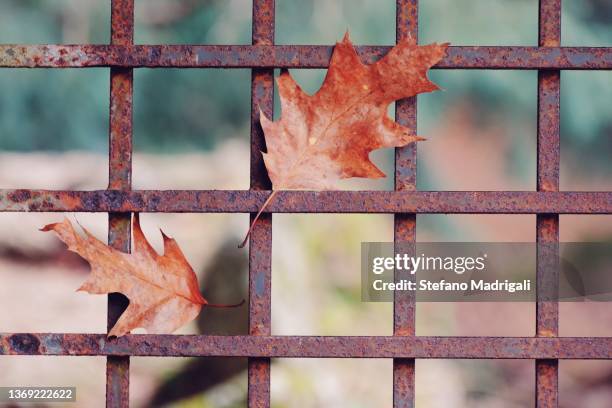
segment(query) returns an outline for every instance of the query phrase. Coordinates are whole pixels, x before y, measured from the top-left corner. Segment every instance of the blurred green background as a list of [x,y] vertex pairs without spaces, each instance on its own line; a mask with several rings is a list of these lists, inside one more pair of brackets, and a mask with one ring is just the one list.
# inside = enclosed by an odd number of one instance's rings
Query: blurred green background
[[[248,188],[248,160],[250,71],[245,69],[137,69],[134,75],[134,188]],[[418,188],[437,190],[534,190],[536,177],[536,109],[537,75],[536,71],[435,70],[430,75],[445,91],[418,96],[419,134],[429,139],[418,146]],[[77,189],[105,188],[107,175],[109,69],[0,69],[0,188],[44,188]],[[361,241],[391,241],[394,232],[391,215],[278,214],[274,218],[273,287],[273,333],[283,335],[391,335],[392,305],[360,302],[359,247]],[[15,313],[0,315],[1,331],[100,332],[105,330],[105,298],[73,294],[88,268],[66,257],[64,248],[51,238],[34,232],[43,224],[57,220],[56,214],[0,214],[0,307],[10,307]],[[562,72],[561,188],[567,190],[612,190],[612,72]],[[391,395],[391,362],[385,360],[279,359],[272,366],[272,395],[274,407],[354,407],[389,406]],[[159,248],[158,225],[177,238],[199,275],[204,295],[218,302],[231,302],[246,289],[245,251],[236,250],[236,241],[245,231],[249,220],[245,214],[144,214],[143,229]],[[135,406],[225,407],[244,406],[246,381],[243,360],[137,358],[132,360],[131,397]],[[519,407],[533,405],[534,374],[532,361],[463,361],[431,360],[417,362],[417,405],[425,407]],[[537,0],[420,0],[419,42],[447,41],[455,45],[537,45]],[[391,0],[276,0],[276,44],[334,44],[348,29],[355,44],[394,44],[395,2]],[[250,44],[251,27],[250,0],[136,0],[136,44]],[[109,43],[110,0],[0,0],[0,43]],[[532,304],[418,304],[417,335],[533,335],[535,308]],[[57,359],[0,357],[0,383],[19,380],[79,384],[83,406],[101,406],[104,393],[104,361],[96,358]],[[418,215],[418,240],[483,241],[534,241],[534,215]],[[560,375],[561,407],[608,407],[612,405],[612,365],[607,362],[563,362]],[[612,3],[608,0],[563,1],[562,46],[612,46]],[[612,317],[607,304],[594,307],[561,304],[561,335],[612,335]],[[612,238],[611,216],[561,216],[562,241],[601,240]],[[185,333],[244,333],[246,308],[230,312],[206,311]],[[307,92],[317,91],[325,70],[290,70]],[[101,238],[106,234],[105,214],[77,214],[79,221]],[[341,188],[392,189],[392,180],[346,182]],[[372,155],[387,175],[392,172],[393,153],[390,149]]]

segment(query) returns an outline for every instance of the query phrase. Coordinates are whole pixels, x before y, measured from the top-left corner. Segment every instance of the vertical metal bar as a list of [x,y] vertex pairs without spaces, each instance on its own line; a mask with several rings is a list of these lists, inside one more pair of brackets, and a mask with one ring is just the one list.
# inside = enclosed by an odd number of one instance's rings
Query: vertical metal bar
[[[393,401],[394,407],[413,407],[415,403],[415,359],[393,359]],[[415,336],[415,315],[416,309],[414,292],[408,291],[394,291],[394,336]],[[416,190],[416,143],[405,147],[395,149],[395,190]],[[396,42],[411,37],[416,41],[418,37],[418,0],[396,0]],[[394,219],[394,236],[395,250],[399,251],[403,243],[414,243],[416,239],[416,214],[395,214]],[[417,123],[417,109],[416,96],[396,102],[396,120],[416,133]],[[395,279],[414,279],[414,276],[401,271],[395,271]]]
[[[249,244],[249,335],[271,335],[271,262],[272,240],[272,214],[262,214],[252,232]],[[251,85],[251,176],[250,189],[261,190],[271,189],[271,184],[260,152],[265,151],[265,138],[259,122],[259,110],[272,119],[274,90],[273,83],[274,69],[253,69]],[[270,407],[270,358],[248,358],[248,407]],[[272,45],[274,41],[275,0],[253,0],[252,45]],[[254,218],[255,214],[251,214],[251,222]]]
[[[538,191],[559,191],[560,144],[559,140],[560,126],[560,70],[539,70],[538,75],[538,86],[537,185]],[[559,220],[558,214],[537,214],[536,221],[538,251],[537,280],[538,299],[536,305],[536,335],[540,337],[558,336],[559,311],[556,296],[559,277],[556,262],[558,258]],[[536,407],[558,407],[558,360],[537,359],[536,364]],[[539,0],[539,46],[547,46],[556,47],[560,45],[561,29],[561,0]]]
[[[109,170],[109,189],[118,190],[131,190],[132,156],[132,124],[133,70],[126,68],[111,68],[110,83]],[[108,357],[106,371],[106,407],[129,407],[129,357]],[[134,17],[134,0],[111,0],[111,44],[120,45],[133,45]],[[131,245],[130,213],[109,213],[109,221],[108,242],[113,248],[129,253]],[[125,297],[119,294],[110,294],[108,300],[107,330],[111,329],[125,309],[128,303]]]

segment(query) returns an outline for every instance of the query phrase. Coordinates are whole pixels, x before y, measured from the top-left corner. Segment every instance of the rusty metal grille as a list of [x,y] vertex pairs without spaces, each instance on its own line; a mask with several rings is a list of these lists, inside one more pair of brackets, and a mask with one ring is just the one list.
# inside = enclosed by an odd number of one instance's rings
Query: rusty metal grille
[[[128,407],[130,356],[248,356],[248,407],[270,407],[270,359],[280,357],[305,358],[325,357],[393,359],[393,398],[395,407],[412,407],[415,402],[415,358],[531,359],[535,361],[537,407],[558,406],[558,359],[612,359],[612,337],[558,338],[559,311],[557,302],[537,302],[536,335],[532,337],[447,337],[415,336],[415,299],[409,294],[397,294],[394,303],[394,336],[330,337],[271,335],[271,287],[272,213],[395,213],[394,241],[415,241],[416,213],[462,213],[537,214],[536,235],[538,242],[559,243],[559,214],[612,214],[612,192],[559,192],[560,69],[612,70],[612,47],[560,47],[561,0],[539,0],[539,42],[537,47],[453,47],[435,69],[538,69],[537,191],[507,192],[434,192],[416,191],[416,146],[409,146],[395,150],[395,191],[280,192],[251,234],[249,258],[249,336],[160,335],[132,335],[110,340],[103,334],[0,333],[0,355],[107,356],[107,407]],[[130,218],[132,212],[198,212],[255,213],[269,194],[270,185],[260,152],[265,149],[265,141],[258,120],[258,108],[271,118],[273,110],[273,68],[326,68],[333,47],[302,45],[274,46],[274,0],[253,0],[252,45],[238,46],[195,45],[134,45],[134,0],[111,0],[111,45],[0,45],[0,67],[23,68],[110,67],[110,134],[108,190],[94,191],[0,190],[0,212],[107,212],[109,216],[109,244],[125,252],[130,250]],[[251,68],[251,188],[246,191],[133,191],[131,185],[133,69],[143,67]],[[397,39],[417,36],[418,0],[396,0]],[[416,98],[397,102],[396,120],[416,130]],[[556,285],[558,276],[544,271],[543,260],[538,254],[537,291]],[[390,49],[383,46],[361,46],[357,48],[364,61],[374,61]],[[126,305],[112,295],[108,299],[108,326],[112,326]]]

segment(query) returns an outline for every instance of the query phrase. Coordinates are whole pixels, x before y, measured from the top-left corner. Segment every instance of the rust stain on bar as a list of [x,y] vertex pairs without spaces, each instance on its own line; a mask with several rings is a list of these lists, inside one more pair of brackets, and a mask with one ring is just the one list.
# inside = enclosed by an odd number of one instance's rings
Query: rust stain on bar
[[[537,191],[554,192],[559,190],[560,142],[560,71],[556,70],[538,71],[537,153]],[[557,294],[559,283],[558,247],[559,235],[559,214],[538,214],[536,218],[536,242],[548,244],[543,246],[538,245],[537,270],[536,337],[558,337],[559,321],[559,307]],[[558,377],[558,359],[540,359],[535,362],[536,378],[536,407],[557,407],[559,400]],[[539,29],[538,46],[543,47],[559,47],[561,37],[561,0],[540,0],[538,21]]]
[[463,359],[594,359],[607,360],[612,359],[612,337],[458,337],[414,336],[219,336],[197,335],[127,335],[120,338],[108,339],[105,334],[29,333],[0,333],[0,355],[103,356],[149,356],[194,357],[200,356],[274,358],[418,358]]
[[552,71],[538,71],[538,104],[537,127],[538,132],[537,149],[537,160],[538,164],[537,183],[537,187],[538,191],[559,191],[559,170],[560,142],[559,138],[560,128],[560,73],[557,69]]
[[[612,192],[585,192],[485,191],[370,191],[279,191],[275,199],[266,209],[265,213],[446,213],[453,214],[468,213],[525,214],[550,213],[573,214],[612,214]],[[127,212],[252,213],[258,210],[271,192],[254,190],[144,190],[122,191],[114,190],[80,191],[14,190],[0,190],[0,212]]]
[[539,0],[538,27],[538,45],[544,47],[559,47],[561,38],[561,0]]
[[[27,68],[41,67],[50,68],[80,68],[109,66],[131,68],[147,67],[220,68],[327,68],[333,47],[321,45],[272,45],[263,42],[253,45],[36,45],[0,45],[0,67]],[[436,65],[433,69],[556,69],[579,70],[612,69],[612,47],[571,47],[481,46],[451,46],[446,57]],[[364,62],[370,63],[379,59],[390,50],[390,46],[363,46],[357,46],[358,52]]]
[[[250,237],[249,248],[249,334],[253,336],[266,336],[271,334],[271,289],[272,215],[268,213],[261,216],[254,228]],[[250,190],[269,190],[271,186],[261,152],[266,150],[265,137],[259,121],[259,111],[263,112],[268,118],[273,118],[274,86],[274,70],[270,68],[258,68],[252,70],[251,91],[251,115]],[[248,358],[248,407],[270,408],[270,379],[271,371],[269,358]],[[275,4],[274,0],[254,0],[252,8],[252,43],[255,48],[274,44]],[[250,221],[254,221],[256,209],[250,214]],[[223,57],[221,61],[226,61]]]
[[127,190],[131,189],[132,147],[133,108],[133,69],[129,68],[111,68],[110,89],[110,120],[109,127],[110,131],[109,144],[109,181],[108,188],[112,190]]
[[[393,406],[397,408],[413,407],[415,403],[415,359],[393,359]],[[415,320],[416,306],[414,292],[394,292],[393,315],[393,335],[398,336],[415,336]],[[416,174],[417,144],[412,144],[395,150],[395,191],[416,191]],[[396,0],[396,43],[411,36],[416,41],[418,37],[418,0]],[[411,213],[394,214],[394,234],[395,252],[401,251],[399,244],[407,242],[416,242],[416,214]],[[396,102],[396,109],[395,118],[397,122],[411,129],[413,134],[417,134],[417,101],[416,96]],[[402,279],[414,280],[414,277],[409,274],[396,270],[394,278],[397,282]]]
[[[132,172],[133,85],[133,69],[124,67],[112,67],[110,73],[109,158],[109,180],[108,189],[127,191],[131,190]],[[129,356],[108,356],[106,370],[106,407],[129,407],[129,373],[130,363]],[[134,38],[134,0],[111,0],[111,43],[115,46],[132,46]],[[119,250],[126,252],[130,252],[131,230],[131,213],[109,213],[108,217],[109,221],[108,240],[109,245]],[[109,294],[108,299],[107,330],[111,329],[127,307],[129,302],[122,294]]]

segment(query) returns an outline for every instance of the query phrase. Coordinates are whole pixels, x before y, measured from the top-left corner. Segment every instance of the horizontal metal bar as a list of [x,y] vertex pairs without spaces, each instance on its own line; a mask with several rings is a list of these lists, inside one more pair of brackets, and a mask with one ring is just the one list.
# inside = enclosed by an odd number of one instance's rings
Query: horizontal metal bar
[[[302,68],[327,68],[334,47],[322,45],[232,45],[228,46],[208,45],[7,45],[0,45],[0,67],[11,67],[72,68],[113,66],[138,68],[143,67],[198,67],[253,68],[257,67]],[[433,68],[476,69],[612,69],[612,47],[529,47],[511,46],[507,47],[467,46],[450,47],[447,56]],[[390,46],[358,46],[358,51],[364,62],[372,62],[388,52]]]
[[[474,191],[332,191],[315,192],[311,191],[280,191],[264,212],[274,213],[479,213],[518,214],[554,213],[569,214],[612,214],[612,192],[596,192]],[[0,212],[169,212],[251,213],[259,210],[271,191],[225,190],[163,190],[122,191],[114,190],[81,191],[18,190],[0,190]]]
[[106,334],[69,334],[5,333],[0,335],[0,355],[43,355],[90,356],[94,355],[109,356],[192,356],[298,358],[427,358],[472,359],[612,359],[612,337],[565,337],[555,338],[533,337],[476,337],[350,336],[216,336],[194,335],[127,335],[120,338],[107,339]]

